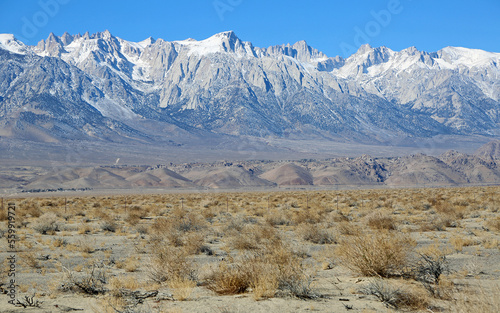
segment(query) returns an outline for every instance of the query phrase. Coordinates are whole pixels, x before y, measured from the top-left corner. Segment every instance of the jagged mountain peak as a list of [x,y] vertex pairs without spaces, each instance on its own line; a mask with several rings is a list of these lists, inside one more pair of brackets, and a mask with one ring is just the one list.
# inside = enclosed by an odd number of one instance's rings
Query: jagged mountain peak
[[415,46],[410,46],[412,47],[409,47],[405,49],[401,50],[402,51],[399,53],[403,53],[409,55],[415,55],[419,54],[418,55],[422,53],[422,52],[418,50]]
[[307,59],[307,61],[323,61],[327,59],[328,58],[325,54],[318,50],[309,46],[305,40],[302,40],[297,42],[291,47],[297,50],[297,53],[296,58],[301,59]]
[[52,32],[50,32],[48,37],[46,41],[59,41],[59,38]]
[[0,34],[0,49],[2,49],[15,53],[20,54],[24,54],[27,52],[27,48],[25,44],[18,40],[17,40],[13,34],[9,34],[5,33],[4,34]]
[[366,53],[368,52],[372,52],[373,50],[373,48],[370,44],[366,43],[366,44],[361,45],[357,52],[355,53],[361,55]]
[[308,45],[305,40],[301,40],[293,44],[294,45],[286,44],[278,45],[267,48],[267,54],[275,56],[284,55],[291,57],[299,61],[304,62],[322,62],[328,60],[328,58],[325,54],[318,50]]
[[[295,49],[305,51],[309,51],[313,49],[307,44],[308,43],[304,40],[299,40],[301,41],[298,41],[292,45],[290,46]],[[289,46],[288,44],[287,46]]]
[[368,44],[365,44],[360,47],[356,53],[345,59],[345,65],[339,68],[334,71],[336,75],[343,77],[349,77],[363,75],[365,74],[372,75],[371,70],[375,66],[386,63],[395,55],[395,52],[385,46],[374,48]]
[[157,41],[152,37],[151,36],[149,37],[144,40],[138,43],[145,46],[148,46],[153,44]]
[[368,44],[363,44],[358,50],[355,54],[349,58],[358,59],[362,58],[367,59],[371,59],[378,58],[385,62],[387,60],[392,56],[396,53],[395,52],[389,48],[384,46],[376,47],[372,47],[372,46]]
[[74,37],[67,32],[64,32],[62,36],[61,37],[61,41],[65,44],[63,45],[67,45],[69,44],[73,41]]
[[239,38],[235,33],[234,31],[230,30],[231,31],[226,31],[215,34],[205,39],[201,40],[196,40],[192,38],[190,38],[183,40],[179,41],[175,41],[175,42],[182,43],[191,42],[204,43],[211,44],[229,42],[235,43],[236,42],[242,42]]
[[212,37],[227,38],[233,40],[239,40],[238,36],[237,36],[233,30],[228,30],[230,31],[226,31],[218,33],[212,36]]
[[240,40],[234,32],[235,31],[226,31],[214,35],[206,39],[199,41],[193,40],[191,39],[179,41],[173,41],[182,48],[189,50],[188,55],[196,54],[202,56],[217,53],[231,53],[237,56],[254,57],[256,56],[254,49],[251,43]]
[[105,30],[105,31],[101,33],[96,33],[102,37],[100,38],[107,39],[111,39],[109,38],[113,37],[110,31],[109,30]]

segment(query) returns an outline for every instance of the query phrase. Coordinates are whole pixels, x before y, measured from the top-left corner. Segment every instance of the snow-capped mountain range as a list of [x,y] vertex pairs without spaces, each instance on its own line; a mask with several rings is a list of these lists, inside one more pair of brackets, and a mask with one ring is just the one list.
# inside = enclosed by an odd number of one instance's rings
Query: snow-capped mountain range
[[350,141],[390,143],[399,138],[416,138],[440,135],[483,136],[492,137],[500,135],[500,53],[454,47],[448,47],[433,53],[420,51],[413,47],[400,51],[365,45],[349,58],[329,57],[301,41],[297,43],[260,48],[239,39],[233,31],[220,33],[201,41],[191,39],[176,41],[148,38],[140,42],[131,42],[114,36],[108,31],[91,35],[51,35],[34,46],[27,46],[9,34],[0,34],[0,136],[42,141],[59,141],[67,139],[91,139],[121,141],[133,140],[161,141],[165,133],[190,134],[201,132],[205,134],[289,138],[326,138]]

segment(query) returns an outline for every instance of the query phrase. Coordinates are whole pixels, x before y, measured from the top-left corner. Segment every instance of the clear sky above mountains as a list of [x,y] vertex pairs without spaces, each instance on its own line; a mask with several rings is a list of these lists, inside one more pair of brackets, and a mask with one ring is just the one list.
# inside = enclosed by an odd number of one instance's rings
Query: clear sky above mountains
[[71,34],[109,30],[114,35],[130,41],[140,41],[150,36],[170,41],[191,38],[202,40],[222,31],[233,30],[243,41],[251,41],[255,46],[264,47],[302,40],[330,56],[340,55],[346,57],[355,52],[361,44],[368,43],[373,46],[386,46],[394,50],[400,50],[412,46],[425,51],[436,51],[446,46],[458,46],[500,52],[500,0],[459,1],[403,0],[360,0],[356,1],[320,0],[301,1],[265,0],[194,0],[172,1],[153,0],[145,1],[48,0],[22,1],[0,0],[0,33],[12,33],[19,39],[27,44],[36,44],[39,40],[47,38],[50,31],[60,36],[66,31]]

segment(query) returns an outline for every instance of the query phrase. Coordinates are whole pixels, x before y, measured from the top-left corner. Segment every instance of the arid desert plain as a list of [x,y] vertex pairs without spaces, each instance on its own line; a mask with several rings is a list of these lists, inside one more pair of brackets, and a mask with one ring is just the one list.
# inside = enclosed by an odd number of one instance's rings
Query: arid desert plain
[[2,250],[0,312],[182,312],[365,312],[500,312],[500,187],[459,187],[453,188],[431,188],[324,191],[311,190],[285,191],[180,193],[137,195],[34,196],[4,199],[0,217]]

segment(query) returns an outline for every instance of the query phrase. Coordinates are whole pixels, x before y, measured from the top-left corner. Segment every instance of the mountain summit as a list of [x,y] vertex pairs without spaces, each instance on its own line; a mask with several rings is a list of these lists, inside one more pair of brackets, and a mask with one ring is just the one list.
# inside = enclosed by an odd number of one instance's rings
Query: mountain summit
[[301,139],[315,138],[342,141],[393,144],[410,139],[447,135],[468,137],[473,136],[500,136],[500,54],[472,49],[449,47],[431,53],[420,51],[413,47],[400,51],[365,45],[349,58],[330,57],[302,42],[260,48],[238,38],[233,31],[223,32],[199,41],[192,39],[176,41],[148,38],[140,42],[126,41],[106,31],[97,34],[51,35],[34,46],[27,46],[9,34],[0,34],[0,137],[47,141],[78,139],[123,141],[136,140],[154,142],[173,134],[193,134],[203,132],[211,136],[225,135]]

